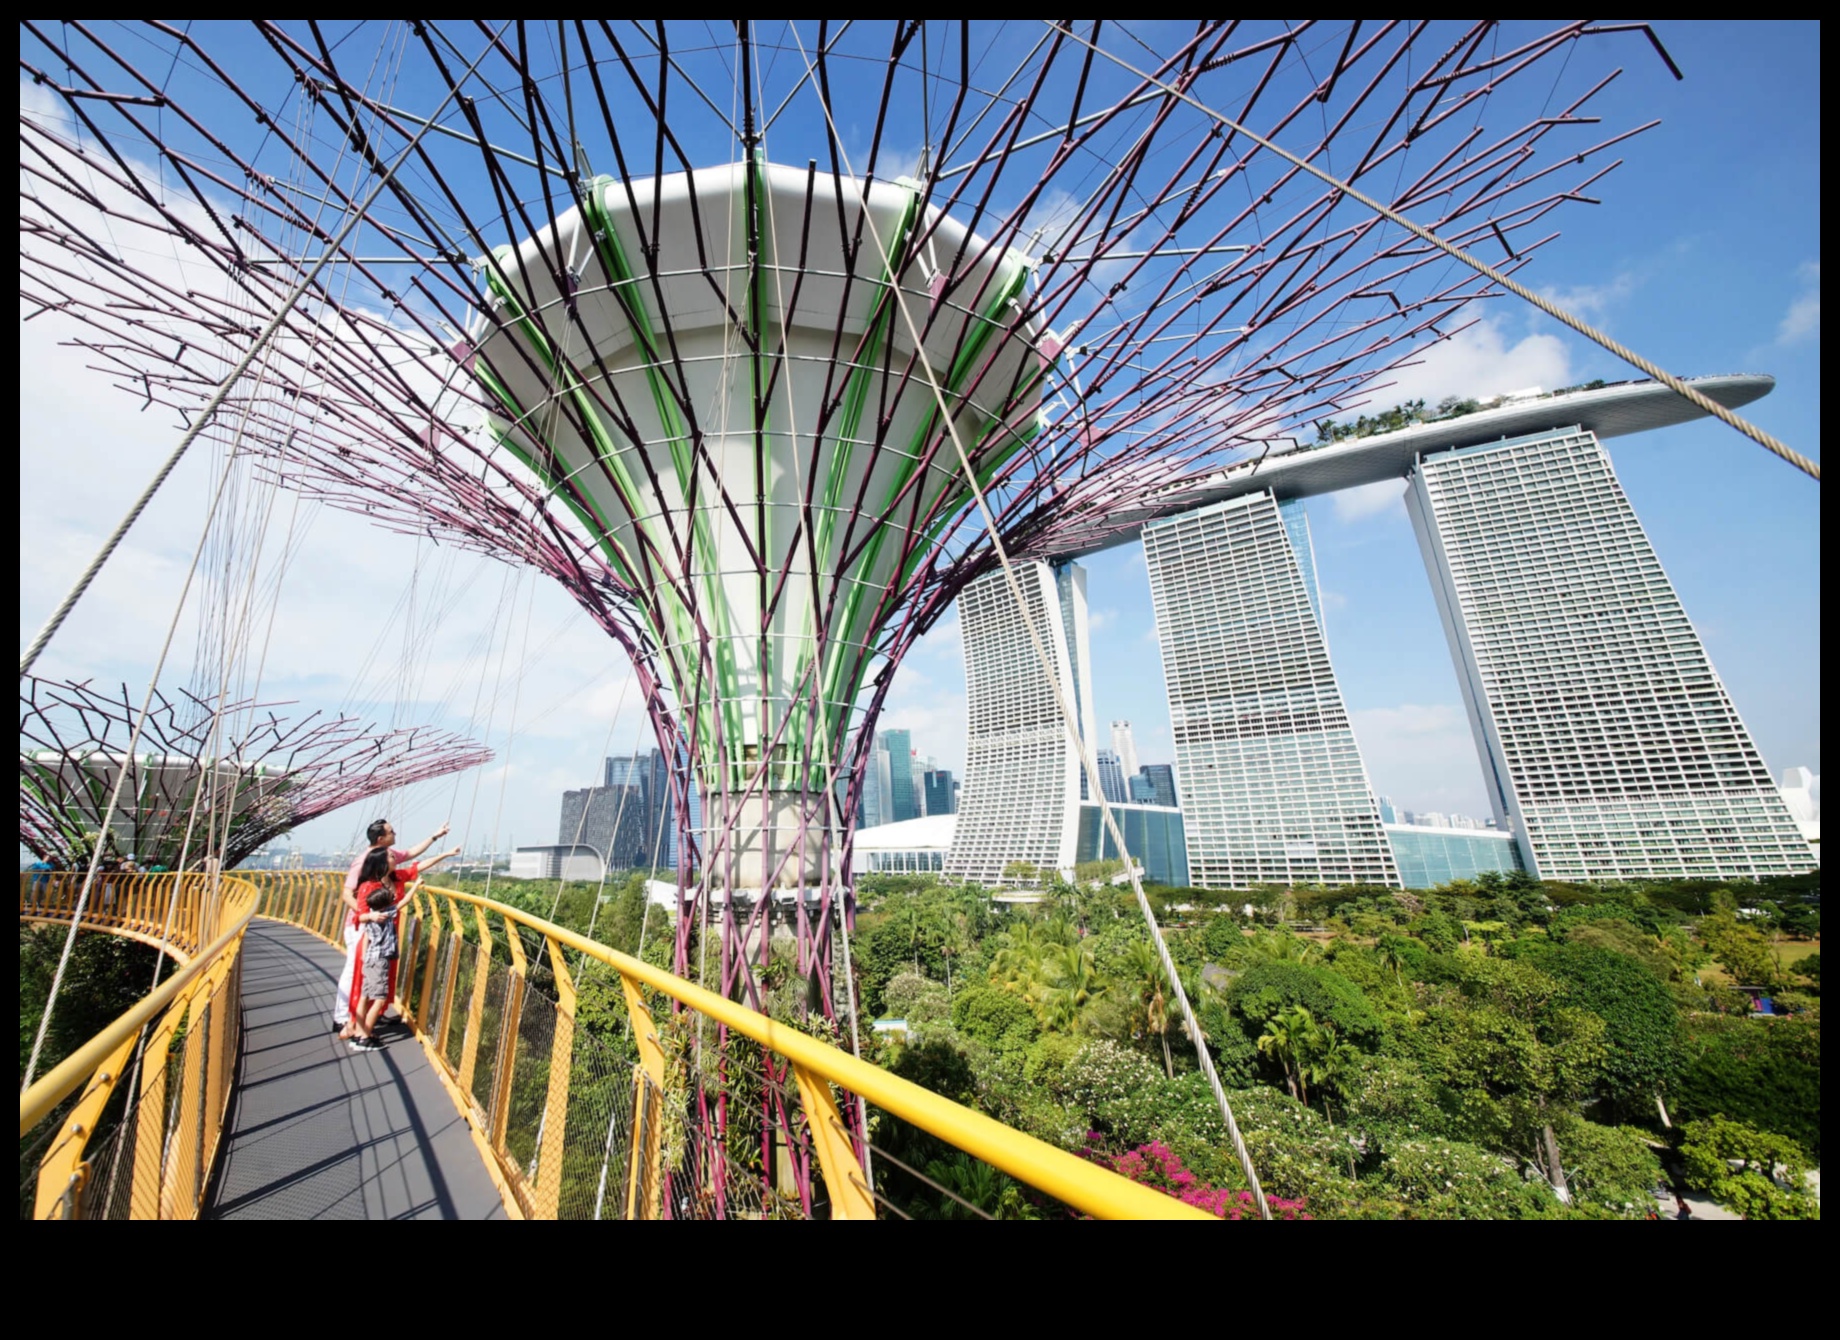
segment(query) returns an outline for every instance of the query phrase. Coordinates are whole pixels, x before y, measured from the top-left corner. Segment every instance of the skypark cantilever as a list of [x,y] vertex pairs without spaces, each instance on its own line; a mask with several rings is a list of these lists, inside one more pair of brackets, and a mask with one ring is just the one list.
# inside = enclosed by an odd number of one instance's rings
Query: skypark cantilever
[[[1055,556],[1070,559],[1135,541],[1148,523],[1254,492],[1267,491],[1280,501],[1332,493],[1389,479],[1406,479],[1421,454],[1520,437],[1559,426],[1575,426],[1601,439],[1648,431],[1708,417],[1703,412],[1659,382],[1644,380],[1526,398],[1506,398],[1502,404],[1470,413],[1320,446],[1277,447],[1202,482],[1172,490],[1138,511],[1133,527],[1128,509],[1108,516],[1106,534]],[[1726,408],[1737,408],[1759,399],[1775,388],[1775,378],[1764,374],[1728,374],[1689,379],[1692,385]]]

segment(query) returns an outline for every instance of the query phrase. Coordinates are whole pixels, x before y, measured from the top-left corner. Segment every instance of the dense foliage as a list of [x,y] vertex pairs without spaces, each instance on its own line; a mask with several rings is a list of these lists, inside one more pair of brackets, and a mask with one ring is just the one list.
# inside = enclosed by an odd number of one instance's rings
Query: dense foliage
[[[1818,876],[1730,888],[1706,880],[1582,886],[1495,875],[1408,896],[1373,888],[1268,887],[1245,892],[1151,889],[1151,902],[1264,1189],[1290,1217],[1487,1218],[1644,1218],[1671,1211],[1673,1189],[1702,1190],[1752,1218],[1819,1214],[1798,1180],[1820,1149]],[[866,883],[853,952],[865,1007],[906,1024],[876,1041],[877,1059],[923,1085],[1226,1218],[1243,1217],[1248,1188],[1133,894],[1096,877],[1070,884],[1045,877],[1042,901],[1001,911],[978,889],[917,877]],[[877,1141],[998,1217],[1044,1217],[1065,1212],[1011,1183],[973,1177],[943,1146],[888,1122]],[[970,1213],[902,1171],[877,1168],[887,1196],[919,1215]],[[1750,991],[1764,987],[1794,1014],[1758,1018]],[[1746,1168],[1725,1178],[1706,1172],[1727,1146]]]

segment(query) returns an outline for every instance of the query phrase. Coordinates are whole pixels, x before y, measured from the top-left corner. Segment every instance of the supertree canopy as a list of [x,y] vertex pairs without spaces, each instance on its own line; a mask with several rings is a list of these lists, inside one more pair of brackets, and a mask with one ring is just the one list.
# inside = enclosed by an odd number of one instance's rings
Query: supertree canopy
[[1590,101],[1617,74],[1603,62],[1660,50],[1626,28],[1468,21],[892,21],[568,22],[25,23],[22,49],[22,296],[28,312],[62,324],[117,386],[190,422],[262,341],[215,411],[215,430],[285,483],[404,531],[463,543],[560,580],[634,661],[676,789],[683,910],[718,912],[724,989],[752,990],[749,959],[781,889],[821,1007],[832,1010],[829,945],[872,726],[903,653],[996,558],[992,529],[1011,555],[1046,557],[1096,543],[1197,479],[1272,448],[1297,426],[1359,405],[1429,344],[1462,331],[1487,282],[1257,140],[1266,140],[1512,272],[1551,240],[1554,211],[1587,200],[1633,127],[1600,127]]
[[[490,762],[491,751],[451,734],[420,727],[377,732],[350,718],[286,720],[254,702],[233,703],[218,712],[212,703],[185,692],[175,702],[157,693],[151,699],[134,752],[127,752],[139,710],[124,687],[118,696],[82,683],[59,683],[28,676],[21,681],[20,764],[20,843],[38,855],[76,869],[88,861],[100,841],[105,855],[132,856],[142,866],[197,867],[206,856],[219,856],[230,869],[278,836],[323,814],[408,785]],[[111,795],[125,768],[127,774],[106,835],[101,831]]]

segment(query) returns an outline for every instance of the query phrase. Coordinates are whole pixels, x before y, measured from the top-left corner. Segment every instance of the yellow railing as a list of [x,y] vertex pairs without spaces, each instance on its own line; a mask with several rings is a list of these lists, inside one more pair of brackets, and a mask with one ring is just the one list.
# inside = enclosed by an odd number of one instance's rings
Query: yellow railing
[[[797,1208],[759,1192],[759,1163],[740,1168],[693,1122],[674,1126],[682,1099],[681,1075],[716,1028],[748,1040],[772,1058],[783,1096],[774,1136],[797,1135],[815,1157],[833,1219],[873,1219],[876,1203],[839,1106],[857,1097],[1084,1214],[1102,1218],[1208,1218],[1202,1212],[963,1107],[809,1035],[645,962],[503,903],[445,888],[423,888],[404,924],[398,999],[467,1118],[514,1212],[530,1218],[695,1216],[707,1212],[754,1218]],[[261,914],[292,922],[338,944],[340,876],[302,873],[250,874],[263,891]],[[638,1062],[588,1042],[576,1029],[582,966],[609,968],[625,1005]],[[645,993],[685,1007],[656,1019]],[[796,1154],[776,1144],[781,1161]]]
[[[465,1119],[511,1213],[526,1218],[795,1217],[814,1208],[811,1197],[765,1190],[765,1185],[819,1187],[833,1219],[873,1219],[877,1201],[846,1112],[858,1098],[1083,1214],[1104,1218],[1207,1218],[1202,1212],[1017,1131],[673,974],[505,904],[450,889],[424,888],[404,913],[397,1001]],[[21,1133],[44,1146],[35,1188],[37,1217],[193,1217],[208,1179],[226,1105],[239,1030],[237,1000],[242,935],[252,914],[294,924],[342,947],[342,875],[316,872],[238,872],[214,892],[207,876],[189,877],[174,899],[174,876],[118,877],[106,900],[93,893],[83,924],[157,944],[170,919],[183,969],[21,1095]],[[765,1094],[753,1114],[732,1106],[724,1135],[698,1115],[689,1080],[701,1062],[707,1090],[736,1066],[760,1066],[726,1091]],[[21,884],[21,921],[68,921],[74,898],[68,879],[25,876]],[[616,1038],[577,1027],[585,994],[603,1024],[610,999],[624,1004],[625,1030]],[[85,1152],[99,1123],[106,1129],[107,1158]],[[808,1177],[793,1176],[802,1159],[816,1162]],[[123,1071],[137,1064],[139,1080],[122,1086]]]
[[[22,1210],[37,1218],[186,1219],[196,1217],[208,1181],[228,1105],[241,1032],[240,988],[242,939],[259,897],[254,885],[236,875],[99,875],[82,918],[83,927],[166,946],[180,968],[156,989],[41,1077],[21,1096]],[[20,916],[23,923],[69,924],[81,886],[80,875],[20,875]]]

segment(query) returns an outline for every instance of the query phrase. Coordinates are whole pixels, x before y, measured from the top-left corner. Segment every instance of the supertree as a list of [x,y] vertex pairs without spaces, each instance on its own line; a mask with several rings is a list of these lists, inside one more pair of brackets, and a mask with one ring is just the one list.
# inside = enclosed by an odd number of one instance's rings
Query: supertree
[[22,300],[66,325],[112,383],[255,454],[274,478],[402,531],[468,545],[559,580],[631,659],[673,778],[679,833],[678,965],[688,970],[694,926],[719,927],[720,988],[757,1000],[777,902],[794,926],[811,1004],[836,1018],[831,937],[850,904],[850,836],[874,725],[901,657],[998,554],[1045,557],[1094,544],[1193,482],[1283,441],[1293,427],[1356,406],[1428,345],[1461,332],[1490,283],[1345,194],[1353,185],[1448,241],[1517,271],[1551,240],[1553,211],[1590,197],[1632,129],[1599,129],[1589,101],[1617,76],[1599,65],[1631,27],[1415,21],[989,23],[895,19],[838,22],[558,21],[22,25]]
[[[377,731],[350,717],[285,719],[271,710],[279,704],[231,703],[218,713],[211,702],[182,691],[176,701],[156,692],[141,721],[139,748],[126,751],[138,710],[124,685],[118,695],[81,683],[50,681],[23,677],[20,704],[20,843],[38,855],[76,869],[88,861],[98,843],[145,866],[197,867],[207,855],[219,857],[231,869],[276,837],[324,814],[407,785],[476,767],[491,760],[492,751],[452,734],[424,727]],[[124,769],[123,800],[102,832],[109,796]]]

